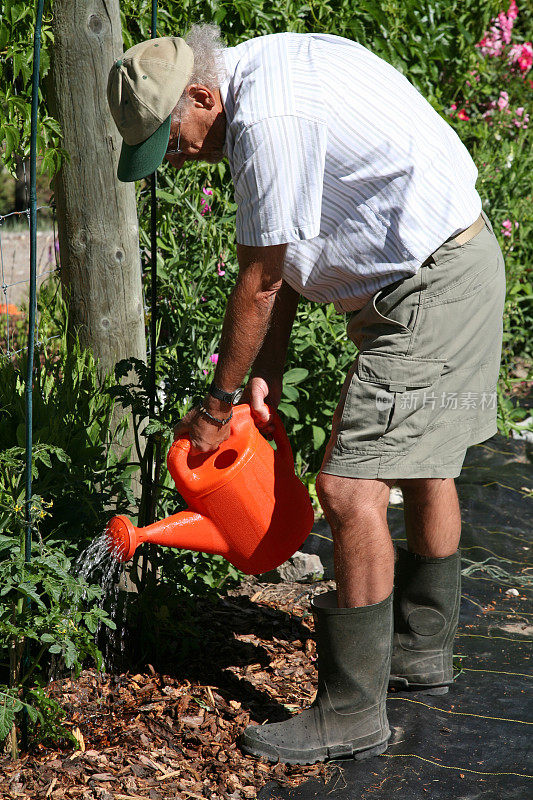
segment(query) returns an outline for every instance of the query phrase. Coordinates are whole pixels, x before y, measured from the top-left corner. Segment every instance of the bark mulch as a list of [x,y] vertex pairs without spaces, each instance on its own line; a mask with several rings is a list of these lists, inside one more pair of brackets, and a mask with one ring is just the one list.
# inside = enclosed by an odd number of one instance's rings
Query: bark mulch
[[199,798],[213,800],[243,800],[256,797],[259,788],[272,778],[291,787],[313,777],[324,776],[327,768],[322,765],[304,767],[268,764],[242,754],[236,740],[249,722],[279,721],[312,703],[316,687],[315,650],[308,599],[319,589],[330,588],[331,584],[259,584],[249,579],[215,604],[200,600],[195,620],[196,634],[201,630],[201,646],[193,651],[185,665],[157,669],[150,665],[137,673],[103,674],[86,669],[78,680],[64,679],[50,684],[50,691],[67,712],[65,724],[79,740],[81,750],[39,747],[13,764],[6,755],[0,756],[0,797],[27,800],[78,798],[82,800],[161,800]]

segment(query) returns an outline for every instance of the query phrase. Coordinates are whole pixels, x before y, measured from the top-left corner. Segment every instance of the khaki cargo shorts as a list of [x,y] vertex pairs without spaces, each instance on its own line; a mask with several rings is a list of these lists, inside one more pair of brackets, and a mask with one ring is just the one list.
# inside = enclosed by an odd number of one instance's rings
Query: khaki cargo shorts
[[392,479],[459,476],[467,447],[485,440],[496,433],[496,387],[500,366],[505,279],[503,256],[489,221],[483,213],[485,227],[463,246],[452,240],[439,247],[414,276],[399,281],[381,290],[359,311],[352,314],[348,322],[348,335],[358,347],[359,352],[343,386],[322,468],[325,473],[348,477]]

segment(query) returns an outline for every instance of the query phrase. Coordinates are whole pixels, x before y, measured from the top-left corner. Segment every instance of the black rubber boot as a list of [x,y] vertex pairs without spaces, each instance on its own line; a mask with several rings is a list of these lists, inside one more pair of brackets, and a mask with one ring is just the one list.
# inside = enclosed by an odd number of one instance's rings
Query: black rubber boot
[[394,602],[394,633],[389,688],[423,691],[428,694],[445,694],[453,681],[453,641],[458,623],[461,588],[460,555],[459,551],[445,558],[434,558],[417,555],[399,547],[395,575]]
[[318,663],[318,686],[317,695],[311,707],[287,721],[247,727],[240,742],[244,752],[270,760],[293,764],[309,764],[330,759],[352,757],[360,760],[385,752],[390,734],[386,713],[386,691],[390,668],[390,657],[392,637],[392,596],[377,604],[363,607],[346,609],[337,607],[336,591],[319,594],[311,603],[315,622]]

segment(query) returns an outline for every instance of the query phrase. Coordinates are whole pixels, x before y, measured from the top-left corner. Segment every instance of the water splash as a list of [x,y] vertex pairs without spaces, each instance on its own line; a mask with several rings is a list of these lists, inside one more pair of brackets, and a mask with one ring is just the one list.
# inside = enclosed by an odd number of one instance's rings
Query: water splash
[[104,533],[92,541],[90,545],[80,555],[74,565],[74,570],[77,575],[92,585],[99,585],[102,590],[102,595],[98,602],[98,606],[106,611],[116,626],[115,631],[99,622],[95,638],[100,644],[104,660],[104,667],[110,667],[119,654],[123,655],[125,650],[127,605],[129,593],[123,589],[127,583],[124,565],[117,557],[118,553],[115,548],[110,550],[108,537]]

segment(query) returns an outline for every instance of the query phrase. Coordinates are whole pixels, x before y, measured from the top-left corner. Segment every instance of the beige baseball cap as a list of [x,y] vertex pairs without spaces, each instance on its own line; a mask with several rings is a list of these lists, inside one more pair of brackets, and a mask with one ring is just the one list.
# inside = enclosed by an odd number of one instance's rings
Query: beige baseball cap
[[117,172],[118,179],[124,182],[139,180],[154,172],[161,163],[168,147],[171,123],[171,113],[182,94],[192,73],[194,61],[193,52],[183,39],[177,37],[153,38],[139,43],[129,49],[113,65],[109,73],[107,95],[111,113],[123,140]]

